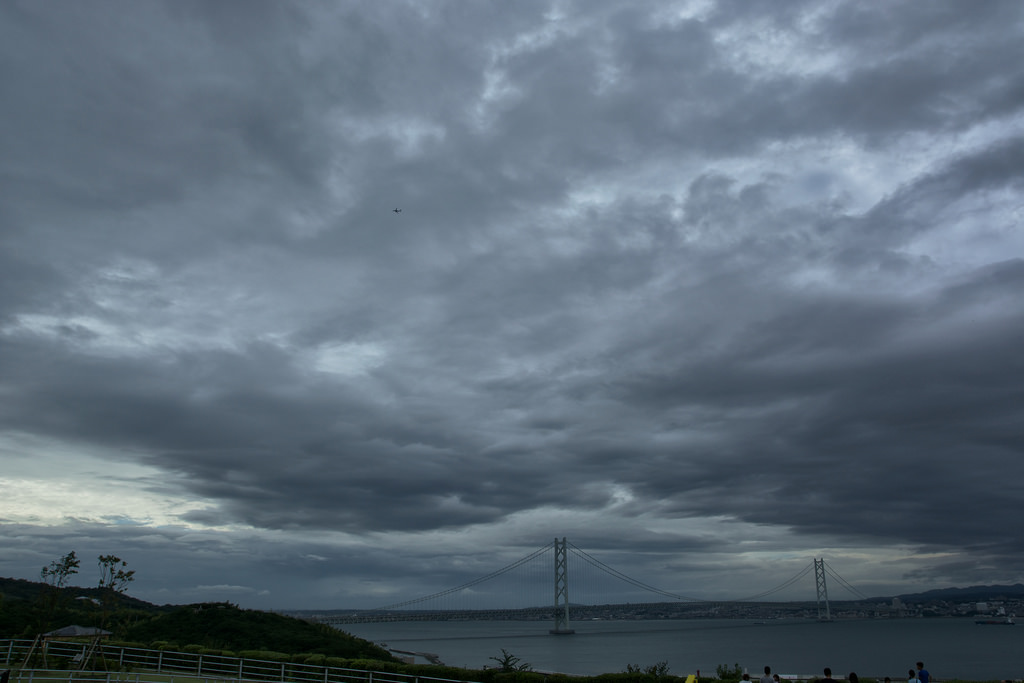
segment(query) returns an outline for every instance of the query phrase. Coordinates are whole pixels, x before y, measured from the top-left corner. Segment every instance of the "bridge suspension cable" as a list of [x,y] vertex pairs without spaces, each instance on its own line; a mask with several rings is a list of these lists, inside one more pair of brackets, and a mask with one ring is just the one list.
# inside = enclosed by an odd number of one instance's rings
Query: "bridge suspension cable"
[[822,561],[825,568],[829,575],[838,581],[841,585],[860,599],[865,600],[870,598],[853,586],[842,577],[826,562]]
[[813,568],[813,563],[811,563],[793,577],[776,587],[758,594],[752,596],[725,601],[728,602],[749,602],[758,600],[778,592],[792,585],[809,573]]
[[641,589],[664,596],[695,603],[714,602],[748,602],[755,601],[781,591],[797,582],[809,573],[813,569],[813,564],[809,564],[794,576],[778,586],[753,596],[735,599],[712,601],[680,595],[654,587],[633,578],[617,570],[598,560],[577,547],[570,543],[569,544],[573,553],[588,563],[604,572]]
[[704,602],[697,598],[683,596],[659,589],[637,580],[611,567],[591,556],[571,543],[569,543],[570,549],[575,555],[600,570],[630,584],[642,589],[668,597],[691,602]]
[[416,604],[450,595],[492,579],[515,569],[552,550],[552,546],[548,544],[534,552],[500,569],[461,585],[425,596],[377,608],[373,611],[391,610]]
[[[571,543],[565,543],[573,556],[602,572],[616,579],[648,592],[689,603],[736,603],[757,601],[786,589],[804,578],[814,567],[814,563],[810,563],[792,577],[775,587],[757,594],[738,599],[718,600],[708,600],[686,596],[658,588],[631,577],[599,560]],[[547,544],[537,550],[497,570],[458,586],[413,599],[391,604],[370,611],[376,613],[409,607],[455,594],[508,573],[531,562],[552,550],[552,544]],[[825,564],[825,570],[843,587],[861,599],[869,599],[865,595],[840,576],[834,569]]]

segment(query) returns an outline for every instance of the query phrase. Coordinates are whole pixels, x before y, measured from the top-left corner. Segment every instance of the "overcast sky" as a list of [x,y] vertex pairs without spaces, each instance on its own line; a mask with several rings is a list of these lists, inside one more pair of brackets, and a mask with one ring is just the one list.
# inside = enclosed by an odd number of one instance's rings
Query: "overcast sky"
[[[223,599],[256,608],[374,607],[433,593],[487,574],[561,537],[629,576],[670,592],[710,599],[737,598],[776,587],[820,556],[868,596],[1024,579],[1024,182],[1024,4],[1017,2],[638,2],[631,0],[560,2],[25,1],[0,5],[0,575],[38,580],[40,568],[73,549],[83,561],[77,585],[97,583],[96,555],[116,553],[138,572],[129,594],[161,604]],[[813,573],[785,596],[814,599]]]

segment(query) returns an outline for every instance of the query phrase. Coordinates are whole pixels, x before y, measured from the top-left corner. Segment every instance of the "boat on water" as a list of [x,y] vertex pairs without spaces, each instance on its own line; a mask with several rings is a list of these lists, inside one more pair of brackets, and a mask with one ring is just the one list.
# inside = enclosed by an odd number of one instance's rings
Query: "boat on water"
[[979,619],[975,621],[975,624],[980,625],[1015,625],[1012,615],[1007,617],[999,619]]

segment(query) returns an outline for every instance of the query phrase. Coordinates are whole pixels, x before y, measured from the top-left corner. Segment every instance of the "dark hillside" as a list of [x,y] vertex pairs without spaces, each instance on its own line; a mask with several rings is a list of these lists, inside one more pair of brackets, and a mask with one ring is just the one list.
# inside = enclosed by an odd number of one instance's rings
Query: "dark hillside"
[[0,577],[0,596],[7,600],[35,600],[47,586],[46,584],[21,579],[7,578]]
[[[44,592],[54,589],[45,583],[19,579],[0,577],[0,596],[5,600],[37,601]],[[103,596],[104,590],[96,587],[67,586],[59,590],[62,600],[89,599],[100,600]],[[119,606],[146,611],[156,611],[166,610],[169,606],[159,606],[132,597],[124,594],[118,594],[117,599]]]
[[[241,609],[226,603],[218,603],[184,606],[156,605],[124,595],[117,595],[107,626],[117,640],[125,640],[148,646],[158,641],[180,647],[190,645],[219,650],[266,650],[290,654],[321,654],[340,658],[397,661],[385,650],[369,642],[333,628],[278,614]],[[18,579],[0,578],[0,638],[33,638],[36,634],[74,624],[82,626],[101,626],[103,612],[98,603],[103,594],[99,588],[66,587],[60,591],[60,598],[48,607],[45,598],[53,589],[46,584]]]
[[917,602],[933,600],[945,600],[963,602],[982,602],[994,600],[1020,599],[1024,594],[1024,584],[1007,585],[973,586],[972,587],[935,589],[920,593],[899,595],[900,599],[906,602]]
[[[69,586],[58,590],[44,583],[10,578],[0,578],[0,637],[17,638],[32,638],[37,634],[74,624],[82,626],[101,626],[105,621],[108,628],[116,633],[122,624],[167,610],[167,606],[160,607],[129,596],[94,587]],[[102,604],[105,598],[107,603],[106,608]]]
[[247,650],[267,650],[286,653],[310,653],[352,659],[395,660],[387,651],[371,643],[330,627],[272,613],[242,609],[226,603],[208,603],[182,607],[135,624],[127,628],[124,634],[126,640],[143,643],[163,641],[182,646],[192,644],[207,648],[237,652]]

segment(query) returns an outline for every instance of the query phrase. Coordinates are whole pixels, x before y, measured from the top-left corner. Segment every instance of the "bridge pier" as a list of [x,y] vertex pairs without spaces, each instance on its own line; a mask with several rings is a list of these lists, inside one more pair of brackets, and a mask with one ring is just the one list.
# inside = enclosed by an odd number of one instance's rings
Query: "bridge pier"
[[[831,618],[825,574],[825,562],[823,557],[820,561],[815,558],[814,563],[817,595],[818,621],[831,621]],[[824,616],[822,610],[822,604],[824,601]]]
[[568,566],[567,555],[567,542],[565,536],[560,540],[556,537],[554,541],[554,563],[555,575],[554,628],[549,631],[550,634],[563,635],[573,634],[575,632],[569,626]]

